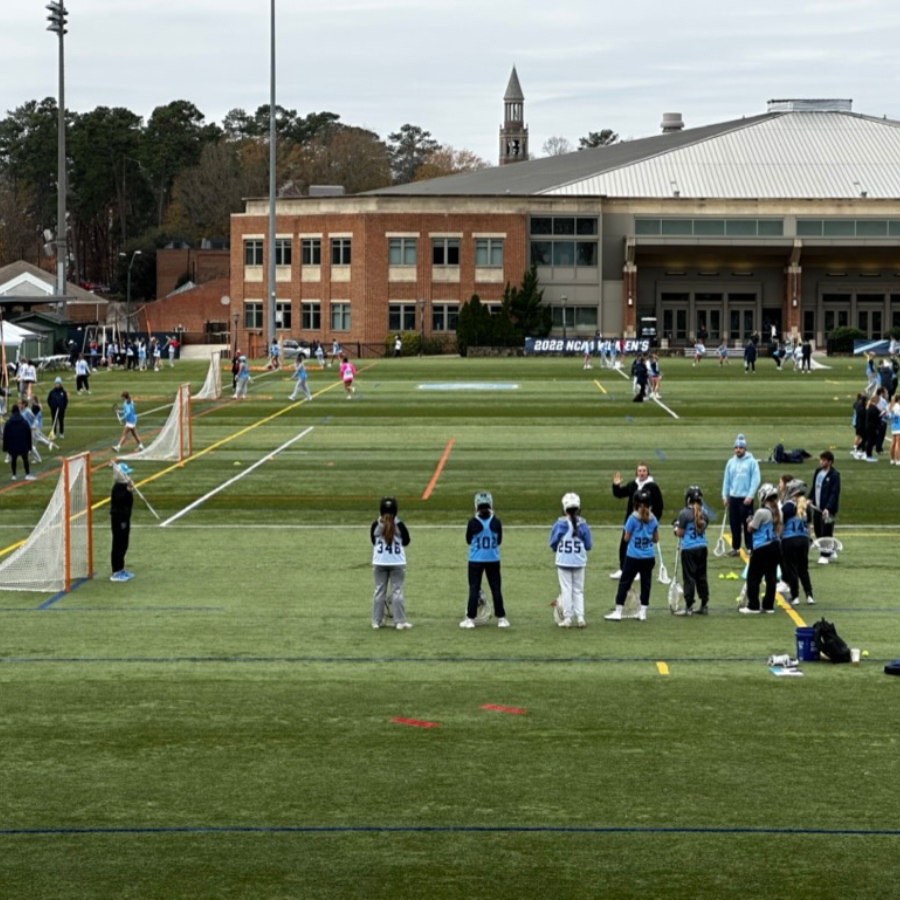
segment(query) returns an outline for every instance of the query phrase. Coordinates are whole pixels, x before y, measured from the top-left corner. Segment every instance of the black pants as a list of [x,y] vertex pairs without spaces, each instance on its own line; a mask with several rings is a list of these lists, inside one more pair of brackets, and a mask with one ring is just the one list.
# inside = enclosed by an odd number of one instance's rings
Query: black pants
[[759,610],[760,606],[760,599],[759,595],[761,583],[765,578],[765,592],[761,606],[765,610],[774,610],[777,581],[777,571],[781,555],[777,541],[773,542],[753,550],[750,558],[747,582],[747,608]]
[[467,606],[467,617],[471,619],[475,618],[477,614],[477,608],[483,575],[486,575],[492,596],[495,615],[499,618],[505,617],[505,609],[502,595],[500,562],[475,562],[469,561],[468,568],[469,595]]
[[743,543],[749,552],[752,545],[747,527],[747,519],[753,516],[754,509],[753,504],[748,505],[744,504],[745,497],[729,497],[728,514],[732,540],[732,548],[738,550],[742,547],[742,534],[743,536]]
[[76,390],[80,392],[82,389],[89,390],[89,375],[76,375]]
[[790,538],[782,541],[782,571],[783,579],[790,589],[792,599],[796,600],[799,596],[799,588],[801,583],[807,599],[813,595],[813,591],[809,574],[809,565],[808,561],[809,545],[808,537],[804,536]]
[[65,409],[58,408],[55,410],[51,410],[51,429],[55,435],[60,435],[64,433]]
[[125,557],[129,546],[130,530],[130,517],[115,516],[111,516],[112,536],[111,565],[113,574],[125,569]]
[[690,608],[694,604],[695,590],[699,597],[702,605],[706,606],[709,601],[709,588],[707,574],[708,551],[706,547],[699,547],[681,552],[684,595],[686,606]]
[[655,556],[647,558],[638,558],[626,556],[621,575],[615,601],[617,606],[624,606],[628,592],[638,574],[640,575],[640,602],[642,606],[649,606],[650,592],[652,580],[652,572],[655,565]]
[[11,468],[11,473],[14,478],[17,474],[17,461],[20,456],[23,461],[26,476],[30,474],[29,453],[21,454],[14,454],[10,454]]

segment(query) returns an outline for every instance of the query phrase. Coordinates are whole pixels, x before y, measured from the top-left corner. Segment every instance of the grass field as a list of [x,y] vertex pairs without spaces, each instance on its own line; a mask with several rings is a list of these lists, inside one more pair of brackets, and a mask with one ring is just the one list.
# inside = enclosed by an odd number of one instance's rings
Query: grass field
[[[900,873],[900,831],[896,823],[899,681],[881,674],[884,662],[900,655],[900,604],[896,592],[899,468],[850,460],[850,406],[864,379],[859,361],[834,360],[808,377],[778,371],[766,360],[751,377],[738,366],[665,361],[662,407],[631,403],[631,381],[607,370],[582,371],[580,359],[472,360],[426,358],[360,362],[356,397],[347,402],[332,370],[310,372],[313,403],[287,403],[291,385],[281,373],[255,376],[249,401],[194,404],[194,456],[184,465],[135,463],[137,483],[166,523],[162,528],[136,500],[128,565],[138,576],[126,585],[109,583],[108,462],[120,430],[109,404],[125,388],[135,395],[147,437],[164,422],[178,381],[203,382],[206,365],[188,362],[159,374],[96,374],[91,397],[71,395],[64,450],[93,452],[95,578],[66,595],[0,592],[0,897],[4,900],[282,898],[896,898]],[[654,582],[649,621],[606,622],[624,505],[609,490],[614,471],[630,477],[638,460],[648,461],[674,519],[688,484],[699,484],[718,513],[722,472],[737,432],[744,432],[769,481],[790,469],[810,481],[815,463],[791,467],[763,463],[774,444],[835,452],[843,483],[839,563],[812,571],[817,607],[779,605],[776,616],[737,616],[740,562],[711,557],[712,615],[679,620],[666,611],[666,588]],[[490,490],[504,524],[503,577],[510,629],[459,630],[466,594],[465,524],[480,489]],[[412,535],[405,594],[412,631],[371,630],[370,526],[382,495],[394,494]],[[566,632],[553,626],[549,606],[558,586],[547,537],[566,491],[578,491],[595,539],[587,574],[587,630]],[[794,652],[794,629],[824,615],[850,644],[870,651],[860,667],[805,663],[802,678],[776,678],[764,663],[771,653]],[[37,466],[38,482],[0,487],[0,548],[27,537],[55,488],[58,463]],[[676,546],[667,526],[661,540],[671,574]]]

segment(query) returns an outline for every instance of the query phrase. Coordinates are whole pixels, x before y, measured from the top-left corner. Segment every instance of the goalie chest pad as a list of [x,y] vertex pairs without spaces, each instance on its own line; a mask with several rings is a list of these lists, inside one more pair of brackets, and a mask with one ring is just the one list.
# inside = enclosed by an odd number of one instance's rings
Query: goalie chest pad
[[849,647],[843,639],[837,634],[835,626],[823,619],[813,625],[813,635],[815,647],[819,651],[820,657],[834,663],[848,663],[852,660]]

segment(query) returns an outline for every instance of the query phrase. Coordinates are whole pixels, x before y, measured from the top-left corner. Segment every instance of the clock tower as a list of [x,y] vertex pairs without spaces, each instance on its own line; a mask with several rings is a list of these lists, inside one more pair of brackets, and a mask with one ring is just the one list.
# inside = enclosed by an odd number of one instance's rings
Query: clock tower
[[504,121],[500,131],[500,146],[499,161],[500,165],[504,165],[528,160],[528,130],[524,122],[524,98],[515,67],[513,68],[504,97]]

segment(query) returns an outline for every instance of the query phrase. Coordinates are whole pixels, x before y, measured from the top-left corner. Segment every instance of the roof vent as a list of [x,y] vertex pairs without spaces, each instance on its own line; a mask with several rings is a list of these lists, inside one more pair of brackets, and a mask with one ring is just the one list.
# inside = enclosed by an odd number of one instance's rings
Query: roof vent
[[772,99],[768,101],[768,113],[783,112],[852,112],[852,99]]
[[310,185],[308,194],[310,198],[320,197],[343,196],[345,193],[345,187],[338,185]]
[[661,127],[663,133],[671,133],[680,131],[684,129],[684,123],[681,113],[663,113]]

